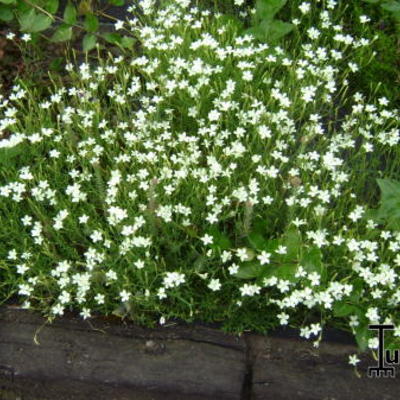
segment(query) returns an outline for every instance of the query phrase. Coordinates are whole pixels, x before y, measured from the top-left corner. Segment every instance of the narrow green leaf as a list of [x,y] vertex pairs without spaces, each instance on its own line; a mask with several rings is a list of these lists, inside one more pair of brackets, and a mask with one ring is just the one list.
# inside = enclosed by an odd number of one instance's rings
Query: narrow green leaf
[[356,339],[357,344],[359,348],[362,352],[366,350],[367,349],[370,332],[367,324],[360,324],[357,328],[355,337]]
[[98,31],[99,25],[99,23],[98,19],[95,15],[91,14],[86,14],[84,24],[84,26],[87,31],[92,33]]
[[8,5],[15,4],[16,2],[16,0],[0,0],[0,3]]
[[89,33],[85,35],[82,42],[83,50],[84,52],[88,52],[94,48],[96,47],[97,39],[95,35]]
[[69,25],[73,25],[76,23],[77,17],[77,13],[75,7],[70,0],[68,2],[65,8],[63,16],[64,22]]
[[123,6],[125,4],[125,0],[108,0],[108,3],[116,6]]
[[72,37],[72,27],[69,26],[64,24],[65,25],[60,25],[60,26],[55,32],[51,38],[50,40],[53,42],[60,42],[70,40]]

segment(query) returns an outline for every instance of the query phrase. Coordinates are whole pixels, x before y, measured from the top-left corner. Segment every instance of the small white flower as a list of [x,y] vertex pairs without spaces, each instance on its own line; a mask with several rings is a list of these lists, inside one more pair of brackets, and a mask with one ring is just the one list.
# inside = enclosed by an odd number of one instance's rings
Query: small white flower
[[284,312],[282,312],[276,316],[278,317],[278,318],[281,325],[287,325],[289,319],[289,315]]
[[260,262],[261,266],[262,265],[270,263],[270,260],[271,254],[266,252],[267,251],[262,251],[260,255],[257,256],[257,258]]
[[105,300],[105,296],[102,294],[98,293],[94,298],[94,299],[99,305],[104,304]]
[[360,360],[356,354],[352,354],[354,355],[349,355],[349,361],[348,361],[350,365],[356,366],[360,361]]
[[114,25],[115,30],[119,30],[123,28],[124,24],[124,21],[120,20],[118,20]]
[[89,218],[87,215],[83,215],[79,217],[79,223],[83,224],[87,223],[87,222]]
[[204,244],[205,245],[212,244],[213,242],[213,237],[210,235],[206,234],[201,238],[200,238]]
[[31,35],[27,33],[25,35],[24,33],[21,37],[21,40],[25,42],[27,42],[31,40]]
[[122,302],[126,302],[128,301],[130,297],[130,293],[124,289],[120,293],[121,300]]
[[208,285],[208,288],[212,290],[212,291],[216,291],[220,290],[221,286],[220,280],[218,279],[212,279]]
[[90,318],[91,316],[90,310],[87,308],[83,308],[81,312],[80,313],[80,314],[84,320],[85,319]]

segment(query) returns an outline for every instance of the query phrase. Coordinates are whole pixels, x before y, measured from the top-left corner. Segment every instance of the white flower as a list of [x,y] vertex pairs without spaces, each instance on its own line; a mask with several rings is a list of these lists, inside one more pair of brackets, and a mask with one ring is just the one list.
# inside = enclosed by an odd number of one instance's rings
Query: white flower
[[372,338],[368,340],[368,348],[373,349],[378,349],[379,346],[379,342],[378,338]]
[[83,224],[87,223],[87,222],[89,218],[87,215],[83,215],[79,217],[79,223]]
[[123,302],[127,302],[129,299],[131,295],[129,292],[124,289],[120,293],[121,301]]
[[311,7],[310,3],[304,2],[302,2],[299,6],[299,8],[302,14],[306,14],[310,11]]
[[278,318],[281,325],[287,325],[289,319],[289,315],[283,312],[282,312],[276,316],[278,317]]
[[64,311],[64,307],[60,304],[56,304],[56,305],[52,307],[52,313],[55,315],[61,315],[59,316],[63,315]]
[[248,249],[246,248],[240,248],[236,250],[237,257],[242,261],[244,261],[248,260],[249,256]]
[[213,242],[213,237],[210,235],[206,234],[201,238],[200,238],[204,244],[205,245],[212,244]]
[[27,33],[26,33],[22,35],[21,38],[22,41],[27,42],[31,40],[31,35]]
[[120,20],[118,20],[114,25],[115,30],[119,30],[123,28],[124,24],[124,21]]
[[208,288],[212,290],[212,291],[216,291],[220,290],[221,286],[220,280],[218,279],[212,279],[208,285]]
[[185,282],[185,275],[181,273],[175,272],[167,272],[166,275],[163,280],[163,284],[165,288],[168,288],[177,287],[183,283]]
[[228,266],[228,270],[231,275],[235,275],[238,271],[239,270],[239,266],[236,264],[232,264],[229,268]]
[[356,366],[360,361],[360,360],[356,354],[352,354],[354,355],[349,355],[349,361],[348,361],[350,365]]
[[103,237],[101,232],[97,230],[93,231],[93,232],[90,237],[94,243],[95,243],[102,240]]
[[259,293],[261,289],[262,288],[257,285],[247,284],[244,284],[243,286],[239,288],[240,291],[242,296],[254,296],[255,294],[259,294]]
[[98,293],[94,298],[94,299],[99,305],[104,304],[105,300],[105,298],[104,294],[102,294]]
[[85,319],[90,318],[91,316],[90,310],[87,308],[83,308],[81,312],[80,313],[80,314],[84,320]]
[[308,278],[310,281],[312,286],[316,286],[320,284],[320,276],[317,272],[313,272],[308,274]]
[[270,260],[271,254],[264,251],[262,251],[260,255],[257,256],[257,258],[260,262],[261,266],[262,265],[270,263]]

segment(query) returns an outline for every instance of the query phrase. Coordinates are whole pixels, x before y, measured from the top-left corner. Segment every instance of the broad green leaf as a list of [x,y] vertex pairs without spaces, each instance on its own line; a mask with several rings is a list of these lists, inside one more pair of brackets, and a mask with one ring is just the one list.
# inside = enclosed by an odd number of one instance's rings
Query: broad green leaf
[[282,38],[284,36],[291,32],[294,28],[294,24],[284,22],[279,20],[275,20],[271,22],[271,23],[269,31],[269,35],[266,39],[270,42],[275,42]]
[[199,255],[196,259],[193,264],[193,269],[197,272],[199,273],[203,271],[207,265],[208,259],[207,257],[203,255]]
[[357,303],[359,302],[363,292],[364,288],[364,284],[365,284],[364,280],[360,278],[355,278],[357,279],[352,280],[352,283],[353,289],[349,297],[350,301],[354,302],[352,303]]
[[258,278],[264,270],[263,266],[256,262],[248,262],[242,264],[239,269],[235,276],[241,279],[249,279]]
[[91,50],[96,47],[97,39],[95,35],[88,33],[89,34],[85,34],[85,35],[82,42],[83,51],[87,52]]
[[256,7],[256,13],[257,17],[263,20],[272,20],[282,7],[286,4],[287,0],[257,0]]
[[125,48],[131,49],[134,45],[135,43],[135,39],[131,37],[125,36],[123,36],[121,41],[121,45]]
[[224,233],[220,232],[218,228],[214,226],[209,230],[209,234],[213,237],[213,242],[210,246],[210,247],[215,249],[226,250],[232,247],[232,244],[228,236]]
[[22,14],[19,19],[21,31],[33,33],[42,31],[50,27],[53,21],[50,17],[44,14],[40,14],[36,13],[35,9],[32,9]]
[[77,17],[77,12],[75,7],[70,0],[68,2],[65,8],[63,16],[64,22],[69,25],[73,25],[76,23]]
[[381,201],[379,209],[377,210],[377,214],[378,219],[382,219],[386,222],[388,227],[396,229],[400,229],[400,182],[394,180],[388,179],[378,179],[377,182],[381,190]]
[[281,240],[281,244],[287,248],[287,253],[279,258],[283,259],[286,262],[291,261],[295,261],[298,257],[300,250],[302,242],[300,234],[296,228],[291,228],[284,234]]
[[98,31],[99,26],[99,22],[97,17],[95,15],[91,14],[86,14],[84,24],[85,29],[89,32],[94,32]]
[[120,44],[122,39],[120,34],[114,33],[104,33],[102,36],[106,41],[112,44]]
[[15,4],[16,2],[16,0],[0,0],[0,3],[8,5]]
[[44,6],[44,9],[48,11],[49,13],[54,14],[57,12],[59,5],[59,0],[47,0]]
[[15,6],[18,13],[18,14],[22,14],[26,12],[27,12],[33,8],[26,3],[22,1],[17,1],[19,2],[16,2]]
[[14,17],[13,8],[12,6],[9,6],[1,4],[0,7],[0,20],[5,22],[9,22],[13,20]]
[[301,259],[300,265],[309,273],[316,272],[321,276],[321,282],[326,281],[327,275],[326,267],[325,267],[322,261],[322,254],[319,248],[315,247],[306,250]]
[[53,42],[60,42],[70,40],[72,37],[72,27],[64,24],[65,25],[60,25],[53,35],[50,40]]
[[259,250],[265,250],[266,244],[268,243],[266,239],[260,234],[256,232],[251,232],[248,236],[247,238],[250,244],[254,249]]
[[387,11],[392,12],[400,12],[400,2],[398,1],[388,1],[381,4],[381,8]]
[[360,309],[356,306],[351,304],[345,303],[335,303],[333,307],[333,312],[334,316],[339,317],[344,317],[355,314],[356,316]]
[[287,280],[291,282],[297,281],[299,279],[295,275],[298,269],[298,265],[294,264],[284,264],[282,265],[269,265],[263,266],[262,278],[269,278],[274,276],[277,278]]

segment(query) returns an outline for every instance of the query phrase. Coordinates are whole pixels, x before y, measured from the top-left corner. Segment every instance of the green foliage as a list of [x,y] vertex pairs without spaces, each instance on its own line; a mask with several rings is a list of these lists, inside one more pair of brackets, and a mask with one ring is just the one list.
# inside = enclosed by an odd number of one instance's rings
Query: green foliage
[[382,9],[391,13],[394,18],[400,21],[400,1],[394,0],[362,0],[366,3],[373,4],[381,5],[380,6]]
[[285,22],[275,18],[276,14],[281,10],[288,0],[257,0],[256,5],[256,12],[252,22],[252,27],[247,30],[247,32],[253,34],[258,39],[270,43],[276,42],[293,30],[294,26],[293,24]]
[[57,42],[61,42],[69,40],[72,38],[72,27],[67,24],[61,24],[63,25],[59,26],[52,36],[50,41]]
[[[85,53],[95,48],[98,43],[108,43],[118,45],[125,48],[132,48],[134,42],[133,38],[121,35],[117,33],[102,35],[98,34],[100,26],[98,14],[101,15],[95,8],[92,0],[69,0],[65,6],[64,10],[60,10],[60,4],[59,0],[32,0],[28,2],[12,0],[0,0],[0,20],[9,24],[13,28],[17,23],[19,31],[35,35],[40,33],[53,42],[61,42],[73,40],[76,37],[75,32],[83,32],[82,39],[82,48]],[[125,6],[125,0],[109,0],[108,3],[114,6]]]
[[83,51],[88,52],[93,49],[96,45],[97,41],[97,37],[94,35],[90,33],[86,33],[82,41]]
[[39,32],[48,29],[52,23],[52,19],[48,16],[42,13],[38,13],[35,9],[32,8],[27,12],[21,15],[19,19],[21,31],[30,33]]
[[378,184],[381,192],[381,196],[380,207],[376,210],[371,210],[368,214],[369,217],[373,217],[378,222],[383,223],[389,228],[393,229],[400,230],[400,182],[394,180],[388,179],[377,179]]
[[[322,261],[322,255],[320,250],[316,247],[306,247],[302,242],[301,236],[296,229],[290,229],[278,239],[266,239],[260,233],[254,232],[250,233],[248,237],[248,241],[251,247],[256,251],[264,251],[271,255],[270,263],[263,265],[257,261],[243,262],[236,275],[239,279],[256,279],[260,283],[266,278],[274,277],[287,280],[293,283],[298,281],[301,277],[296,275],[300,265],[308,273],[316,272],[321,276],[321,280],[325,281],[327,277],[326,269]],[[275,252],[280,247],[286,248],[286,252],[282,254]],[[253,250],[248,248],[248,253],[252,254]]]

